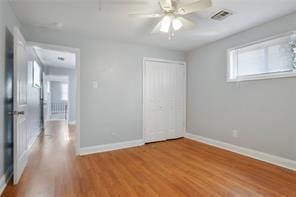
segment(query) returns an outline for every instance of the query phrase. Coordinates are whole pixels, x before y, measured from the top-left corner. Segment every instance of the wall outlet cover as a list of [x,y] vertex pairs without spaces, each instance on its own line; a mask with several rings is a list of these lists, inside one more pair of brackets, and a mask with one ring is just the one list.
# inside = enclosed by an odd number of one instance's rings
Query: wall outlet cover
[[98,88],[98,82],[97,81],[93,81],[92,84],[93,88],[96,89]]
[[238,136],[238,131],[237,130],[233,130],[232,133],[233,137],[237,138]]

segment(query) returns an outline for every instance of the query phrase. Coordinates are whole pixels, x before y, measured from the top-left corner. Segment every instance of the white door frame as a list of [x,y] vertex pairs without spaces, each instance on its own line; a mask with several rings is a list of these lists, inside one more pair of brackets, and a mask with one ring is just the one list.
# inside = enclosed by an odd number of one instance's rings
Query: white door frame
[[146,143],[145,136],[145,104],[144,100],[145,96],[145,91],[146,83],[145,85],[146,77],[146,68],[145,70],[146,64],[144,64],[148,61],[157,62],[167,63],[171,63],[180,64],[185,66],[185,81],[186,87],[184,90],[184,103],[185,108],[184,117],[185,127],[184,138],[187,131],[187,91],[187,65],[185,61],[181,61],[171,60],[156,58],[147,57],[143,57],[143,62],[142,83],[143,81],[142,88],[142,138],[144,143]]
[[62,51],[74,53],[76,57],[75,73],[76,75],[76,85],[75,83],[76,89],[76,131],[75,129],[76,137],[76,155],[79,155],[80,145],[80,49],[78,48],[74,48],[56,45],[48,44],[37,42],[28,42],[28,46],[29,45],[33,47],[35,46],[52,50]]

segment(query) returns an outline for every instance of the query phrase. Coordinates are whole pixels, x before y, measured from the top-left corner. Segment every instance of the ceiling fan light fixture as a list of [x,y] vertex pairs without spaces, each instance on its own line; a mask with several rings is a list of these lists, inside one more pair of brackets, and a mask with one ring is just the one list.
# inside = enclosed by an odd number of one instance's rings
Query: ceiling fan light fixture
[[176,32],[182,29],[187,30],[194,28],[194,23],[184,17],[186,15],[204,10],[212,6],[212,0],[191,0],[188,2],[189,0],[185,3],[180,0],[154,0],[159,2],[161,12],[157,14],[131,14],[133,15],[137,15],[141,17],[150,18],[162,18],[158,22],[154,27],[151,33],[155,34],[156,33],[164,33],[168,35],[170,41]]
[[180,19],[179,18],[175,18],[174,20],[173,18],[172,25],[173,27],[175,31],[176,31],[180,30],[183,26],[183,25]]
[[186,12],[187,11],[183,8],[179,8],[178,11],[179,14],[185,14]]
[[161,25],[160,30],[161,32],[168,33],[170,29],[172,21],[170,16],[167,15],[163,17],[161,21]]

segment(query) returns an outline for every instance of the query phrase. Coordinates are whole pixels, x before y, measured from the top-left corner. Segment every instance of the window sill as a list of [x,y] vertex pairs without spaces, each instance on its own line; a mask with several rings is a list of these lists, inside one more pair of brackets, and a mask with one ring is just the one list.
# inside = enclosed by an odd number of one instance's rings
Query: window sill
[[274,73],[265,74],[255,75],[243,76],[235,78],[236,79],[227,79],[227,82],[233,82],[250,81],[257,80],[272,79],[281,78],[292,77],[296,77],[296,70],[290,72]]

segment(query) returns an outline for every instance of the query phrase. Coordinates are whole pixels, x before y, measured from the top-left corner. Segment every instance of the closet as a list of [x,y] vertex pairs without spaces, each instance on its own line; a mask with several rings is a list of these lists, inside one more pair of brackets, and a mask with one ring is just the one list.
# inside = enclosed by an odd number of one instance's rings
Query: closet
[[145,142],[163,141],[163,140],[179,138],[180,137],[184,137],[186,128],[186,64],[183,62],[179,62],[148,58],[144,58],[143,73],[143,133]]

